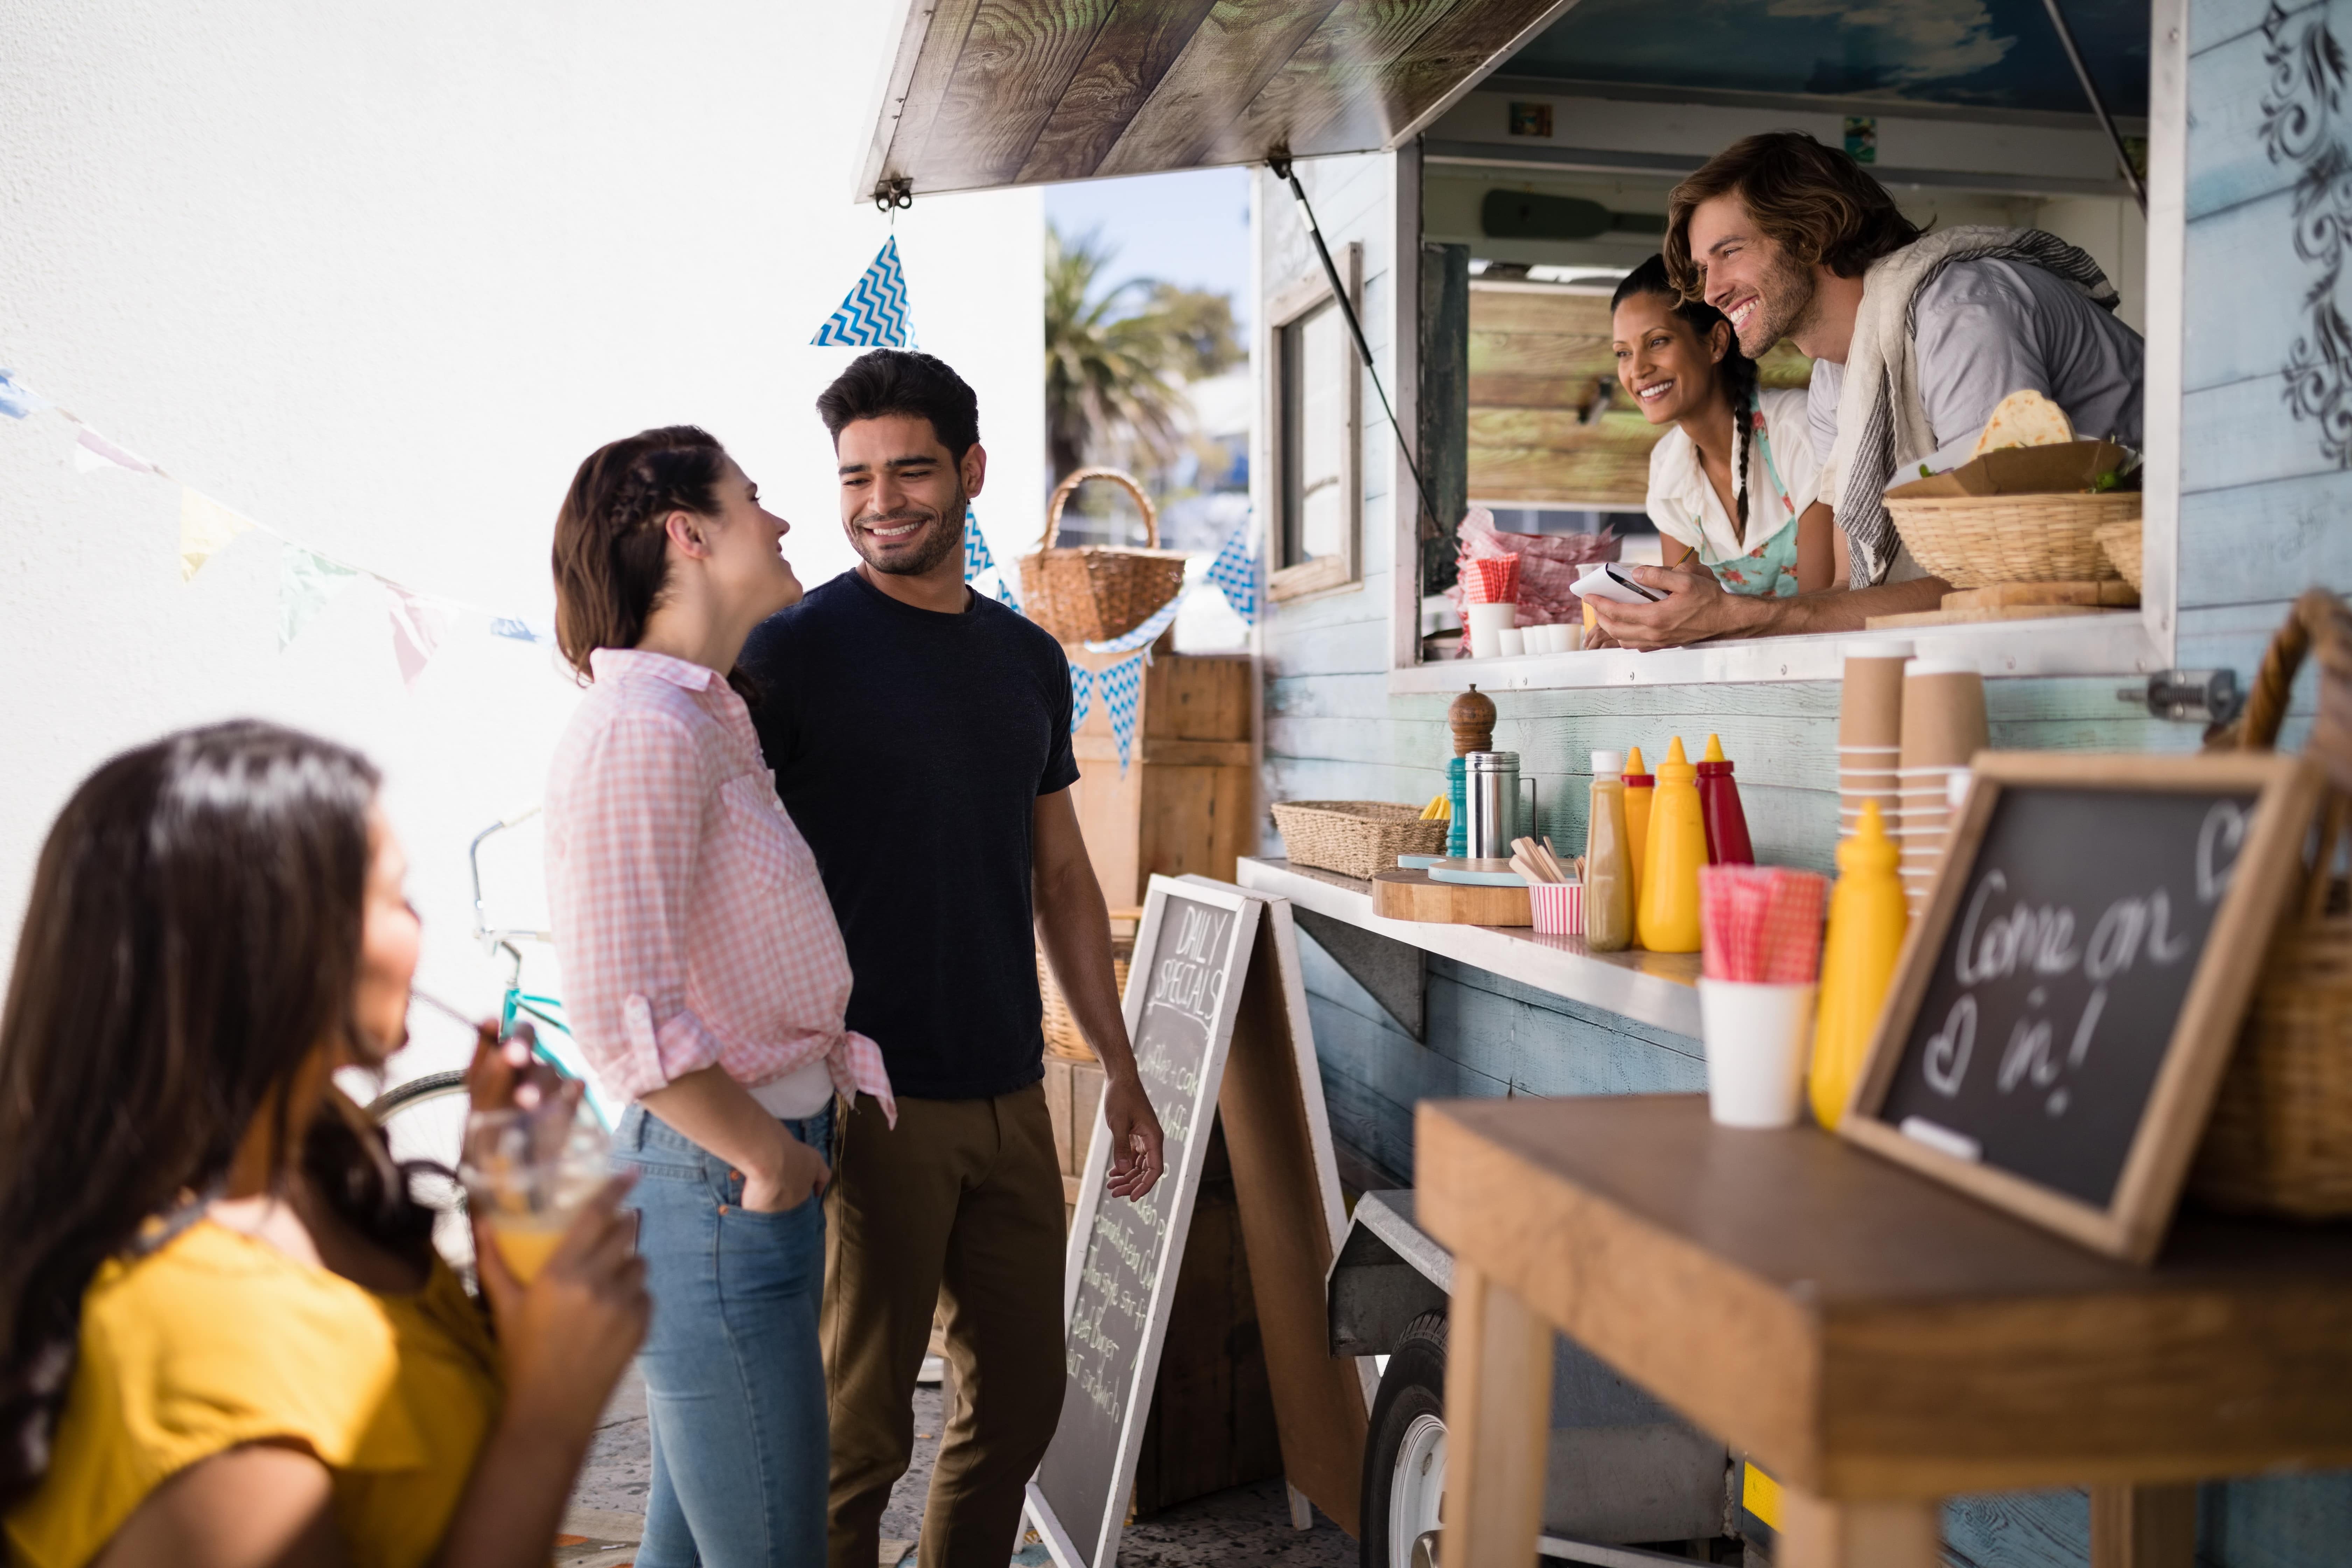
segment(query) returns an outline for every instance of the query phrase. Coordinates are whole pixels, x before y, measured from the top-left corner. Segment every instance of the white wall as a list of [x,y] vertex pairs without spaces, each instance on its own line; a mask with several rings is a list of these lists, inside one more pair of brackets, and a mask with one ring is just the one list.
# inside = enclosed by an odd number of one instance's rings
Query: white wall
[[[240,512],[421,590],[544,618],[551,516],[573,467],[597,444],[652,424],[691,420],[720,437],[797,529],[786,549],[810,583],[848,563],[814,395],[855,351],[806,346],[879,245],[888,223],[848,196],[896,5],[533,4],[410,0],[310,7],[229,0],[199,7],[120,0],[16,0],[0,20],[0,363],[115,439]],[[282,657],[276,647],[276,545],[250,533],[184,586],[177,570],[177,487],[115,469],[82,474],[67,457],[73,429],[52,412],[0,428],[0,957],[12,946],[37,847],[64,795],[106,754],[181,726],[241,713],[283,719],[356,743],[383,764],[428,934],[421,984],[474,1007],[491,1002],[496,973],[468,943],[463,847],[475,829],[541,795],[548,753],[576,697],[550,650],[460,630],[408,694],[394,669],[380,588],[348,589]],[[898,219],[920,346],[952,362],[978,389],[992,468],[979,513],[1008,564],[1043,521],[1039,199],[1028,193],[925,199]],[[517,914],[539,909],[534,859],[507,868]],[[419,1041],[447,1042],[419,1010]]]

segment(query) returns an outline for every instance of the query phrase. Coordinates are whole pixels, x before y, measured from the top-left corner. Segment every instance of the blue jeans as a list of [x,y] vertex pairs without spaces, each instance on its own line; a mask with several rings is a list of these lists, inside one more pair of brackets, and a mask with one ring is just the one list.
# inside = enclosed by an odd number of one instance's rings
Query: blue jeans
[[[646,1387],[652,1458],[646,1522],[636,1561],[643,1568],[796,1568],[824,1561],[829,1453],[826,1392],[817,1331],[824,1268],[823,1205],[812,1199],[780,1213],[751,1213],[741,1207],[742,1180],[719,1159],[637,1106],[629,1108],[614,1138],[614,1158],[640,1173],[628,1203],[639,1212],[638,1249],[646,1260],[655,1311],[639,1359]],[[784,1124],[801,1141],[830,1159],[834,1114],[831,1105],[816,1116]]]

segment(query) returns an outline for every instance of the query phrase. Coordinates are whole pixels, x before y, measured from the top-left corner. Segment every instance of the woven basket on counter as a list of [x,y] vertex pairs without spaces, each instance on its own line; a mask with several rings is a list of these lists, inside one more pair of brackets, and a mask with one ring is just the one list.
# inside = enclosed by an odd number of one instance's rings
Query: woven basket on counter
[[2137,490],[1903,499],[1890,494],[1885,502],[1904,542],[1922,567],[1958,589],[2025,582],[2084,582],[2116,578],[2117,569],[2095,537],[2101,527],[2140,519],[2142,497]]
[[[1024,615],[1066,644],[1112,640],[1134,629],[1170,601],[1182,586],[1186,558],[1184,552],[1160,550],[1156,510],[1138,481],[1122,471],[1107,468],[1086,468],[1071,473],[1054,489],[1041,550],[1019,561]],[[1079,484],[1092,479],[1110,479],[1127,489],[1142,512],[1149,547],[1141,551],[1120,547],[1056,547],[1060,521],[1068,499]]]
[[2212,740],[2210,749],[2267,750],[2275,742],[2296,670],[2308,652],[2317,652],[2321,701],[2305,752],[2323,767],[2330,787],[2315,866],[2298,908],[2283,916],[2192,1169],[2190,1192],[2211,1207],[2313,1219],[2352,1217],[2352,900],[2332,868],[2352,809],[2352,610],[2326,590],[2311,589],[2300,598],[2266,653],[2242,720]]
[[2143,529],[2140,521],[2136,518],[2127,521],[2108,523],[2095,531],[2096,540],[2122,578],[2136,593],[2143,591],[2142,568],[2142,549]]
[[[1043,1007],[1043,1027],[1047,1052],[1060,1058],[1092,1062],[1097,1058],[1079,1027],[1055,979],[1043,948],[1038,949],[1035,961]],[[1110,911],[1110,928],[1116,990],[1123,999],[1141,913],[1139,909],[1126,909]]]
[[1325,869],[1362,880],[1396,867],[1401,854],[1443,855],[1452,824],[1443,819],[1422,819],[1419,806],[1368,801],[1301,801],[1276,803],[1270,807],[1291,864]]

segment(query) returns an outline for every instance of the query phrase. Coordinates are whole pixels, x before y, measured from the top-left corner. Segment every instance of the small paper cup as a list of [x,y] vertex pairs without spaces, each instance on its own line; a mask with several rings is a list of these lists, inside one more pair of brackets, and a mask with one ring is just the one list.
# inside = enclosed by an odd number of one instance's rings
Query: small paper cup
[[1699,984],[1710,1115],[1717,1124],[1744,1128],[1777,1128],[1793,1125],[1797,1120],[1818,987],[1813,984],[1771,984],[1702,979]]
[[1465,613],[1471,642],[1473,658],[1498,657],[1502,651],[1498,634],[1515,626],[1517,606],[1515,603],[1484,604],[1466,605]]
[[1516,628],[1501,628],[1495,633],[1497,654],[1502,657],[1516,657],[1526,653],[1525,633]]
[[1583,935],[1582,887],[1578,880],[1558,883],[1528,883],[1534,928],[1538,934],[1572,936]]

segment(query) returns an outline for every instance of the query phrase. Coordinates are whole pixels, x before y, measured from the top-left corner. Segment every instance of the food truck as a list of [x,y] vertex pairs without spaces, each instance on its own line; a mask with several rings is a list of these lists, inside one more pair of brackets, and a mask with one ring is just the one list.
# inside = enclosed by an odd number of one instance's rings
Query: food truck
[[[2347,345],[2340,304],[2343,27],[2326,6],[2007,1],[1860,9],[1755,0],[1677,8],[1640,0],[1059,4],[1038,0],[921,0],[908,8],[855,195],[888,202],[956,191],[1234,164],[1255,169],[1255,366],[1263,409],[1251,468],[1265,604],[1255,634],[1258,800],[1423,802],[1445,791],[1448,703],[1474,682],[1497,707],[1496,738],[1533,782],[1539,830],[1565,849],[1582,845],[1590,752],[1717,736],[1738,766],[1758,859],[1829,870],[1839,831],[1835,751],[1842,635],[1727,640],[1652,653],[1601,649],[1465,658],[1453,584],[1464,514],[1481,506],[1505,531],[1554,537],[1614,529],[1628,561],[1656,546],[1642,512],[1651,429],[1615,390],[1607,296],[1617,276],[1657,249],[1671,185],[1741,136],[1792,128],[1854,155],[1921,225],[2040,227],[2091,253],[2121,293],[2117,315],[2146,336],[2145,443],[2137,602],[1906,626],[1919,657],[1979,670],[1996,749],[2191,752],[2305,585],[2352,579]],[[1440,1522],[1447,1258],[1413,1220],[1414,1106],[1423,1100],[1694,1091],[1706,1080],[1689,982],[1629,963],[1567,962],[1479,927],[1433,925],[1408,939],[1344,880],[1291,867],[1265,813],[1237,879],[1299,910],[1316,1050],[1343,1179],[1360,1197],[1330,1282],[1333,1352],[1386,1358],[1366,1470],[1364,1563],[1406,1568]],[[1771,1542],[1771,1480],[1565,1341],[1557,1360],[1543,1551],[1568,1561],[1648,1562],[1628,1543]],[[2338,1562],[2352,1554],[2352,1475],[2208,1484],[2198,1526],[2204,1559],[2221,1564]],[[1943,1513],[1947,1560],[1992,1565],[2085,1562],[2088,1505],[2081,1490],[1960,1497]],[[1807,365],[1785,348],[1764,363],[1768,384],[1803,385]]]

